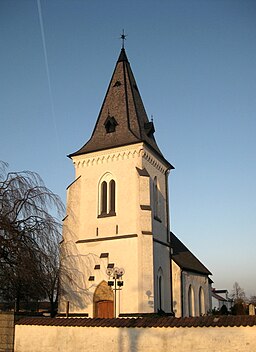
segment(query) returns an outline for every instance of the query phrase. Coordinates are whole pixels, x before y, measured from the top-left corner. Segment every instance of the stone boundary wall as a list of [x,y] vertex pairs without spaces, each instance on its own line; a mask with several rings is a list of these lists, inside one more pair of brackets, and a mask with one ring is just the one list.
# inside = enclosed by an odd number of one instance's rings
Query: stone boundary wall
[[169,351],[176,352],[204,352],[208,351],[215,352],[256,352],[256,326],[239,326],[181,327],[105,327],[69,326],[39,325],[24,325],[18,324],[15,328],[15,352],[71,352],[75,351],[84,352],[100,352],[104,351],[113,352],[132,352],[143,351],[152,352],[161,351],[165,352]]
[[15,320],[13,312],[0,312],[0,352],[13,352],[14,344],[14,324]]

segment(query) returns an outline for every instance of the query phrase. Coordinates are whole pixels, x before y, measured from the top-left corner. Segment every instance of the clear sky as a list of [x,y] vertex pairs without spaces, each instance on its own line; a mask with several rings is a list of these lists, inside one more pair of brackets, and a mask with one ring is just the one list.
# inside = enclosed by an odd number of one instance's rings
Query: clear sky
[[158,144],[165,156],[175,167],[169,178],[172,230],[207,267],[213,273],[214,287],[231,291],[235,280],[246,290],[247,295],[256,294],[256,44],[256,1],[242,0],[140,0],[101,0],[0,0],[0,130],[0,159],[8,162],[12,171],[29,170],[38,172],[51,190],[60,195],[65,203],[66,186],[74,180],[73,162],[65,156],[77,150],[89,139],[96,120],[121,47],[119,37],[123,27],[128,35],[125,45],[127,54],[149,117],[153,114]]

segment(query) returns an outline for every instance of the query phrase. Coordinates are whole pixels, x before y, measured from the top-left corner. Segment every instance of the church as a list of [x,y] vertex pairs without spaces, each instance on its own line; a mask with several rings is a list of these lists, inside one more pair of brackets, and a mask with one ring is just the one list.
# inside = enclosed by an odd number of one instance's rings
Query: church
[[61,245],[61,269],[59,313],[71,316],[83,316],[103,318],[141,316],[158,313],[180,316],[205,315],[211,308],[210,300],[211,282],[209,278],[211,274],[187,248],[170,232],[168,186],[168,176],[174,168],[164,157],[154,137],[155,129],[153,121],[149,121],[125,50],[123,45],[116,63],[100,112],[90,139],[78,150],[69,155],[75,167],[75,179],[67,189],[67,213],[63,223],[63,239]]

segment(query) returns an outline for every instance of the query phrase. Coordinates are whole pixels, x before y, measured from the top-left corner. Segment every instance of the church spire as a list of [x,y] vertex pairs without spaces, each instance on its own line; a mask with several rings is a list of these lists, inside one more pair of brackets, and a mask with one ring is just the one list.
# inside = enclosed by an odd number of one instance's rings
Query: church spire
[[124,48],[122,48],[115,67],[110,83],[101,108],[94,130],[90,139],[83,147],[74,153],[69,155],[70,157],[83,154],[136,143],[143,142],[165,160],[155,140],[154,135],[155,131],[153,121],[149,121],[134,77]]

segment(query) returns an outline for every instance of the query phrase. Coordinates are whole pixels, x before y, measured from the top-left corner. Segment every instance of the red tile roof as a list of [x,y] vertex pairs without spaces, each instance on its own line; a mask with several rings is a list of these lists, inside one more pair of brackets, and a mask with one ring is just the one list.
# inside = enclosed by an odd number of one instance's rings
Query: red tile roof
[[93,327],[124,327],[128,328],[165,327],[222,327],[256,326],[256,316],[242,315],[244,316],[214,316],[192,317],[179,318],[169,317],[156,317],[134,318],[117,318],[111,319],[89,318],[49,318],[45,317],[41,318],[30,318],[32,317],[23,318],[16,322],[17,325],[30,325],[53,326]]

